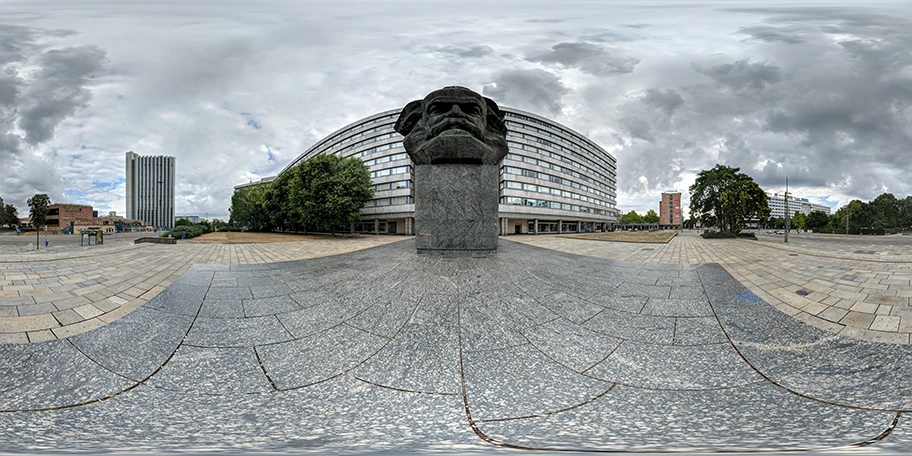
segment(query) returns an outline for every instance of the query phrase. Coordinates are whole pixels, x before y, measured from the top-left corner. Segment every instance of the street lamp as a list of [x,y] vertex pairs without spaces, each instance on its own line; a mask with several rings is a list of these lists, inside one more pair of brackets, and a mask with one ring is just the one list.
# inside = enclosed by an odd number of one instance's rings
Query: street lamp
[[788,239],[790,230],[790,216],[788,204],[788,177],[786,177],[786,189],[784,197],[785,207],[785,232],[784,243],[788,243]]

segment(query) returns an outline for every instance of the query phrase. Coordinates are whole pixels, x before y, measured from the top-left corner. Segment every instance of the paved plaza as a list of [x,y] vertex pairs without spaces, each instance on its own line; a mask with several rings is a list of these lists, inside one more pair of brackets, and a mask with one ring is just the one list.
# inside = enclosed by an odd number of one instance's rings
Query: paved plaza
[[[685,232],[667,244],[623,244],[549,236],[503,237],[497,255],[466,257],[415,255],[413,242],[400,237],[370,237],[259,245],[128,245],[2,257],[4,291],[16,291],[17,298],[41,296],[30,291],[73,285],[60,293],[111,293],[132,299],[85,321],[98,320],[94,329],[71,335],[49,328],[54,340],[31,343],[32,330],[0,349],[0,448],[11,451],[178,451],[256,450],[292,452],[507,452],[512,449],[657,452],[856,451],[903,454],[912,449],[912,348],[900,309],[908,308],[907,250],[902,238],[829,242],[810,235],[782,246],[780,238],[761,236],[761,241],[706,240]],[[869,311],[854,307],[874,295],[896,298]],[[871,327],[879,316],[898,317],[900,325],[884,330]],[[847,325],[850,312],[873,316],[868,327]],[[4,317],[6,334],[15,336],[23,315]],[[842,318],[827,319],[826,309],[847,310]],[[18,311],[38,301],[6,305]],[[852,297],[850,309],[838,306]],[[854,293],[833,301],[843,291]]]

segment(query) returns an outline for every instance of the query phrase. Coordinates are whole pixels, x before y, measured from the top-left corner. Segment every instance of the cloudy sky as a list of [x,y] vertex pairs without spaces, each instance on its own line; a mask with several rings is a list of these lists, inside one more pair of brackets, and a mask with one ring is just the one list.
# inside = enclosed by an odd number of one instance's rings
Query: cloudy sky
[[226,217],[234,185],[274,174],[318,139],[348,123],[380,111],[395,108],[444,85],[462,85],[486,94],[502,105],[524,109],[554,119],[592,138],[618,159],[618,204],[622,211],[655,209],[664,189],[686,190],[699,171],[721,163],[742,168],[768,191],[782,191],[786,175],[794,194],[835,207],[855,198],[870,199],[885,191],[902,198],[912,192],[912,2],[759,1],[446,1],[170,1],[86,0],[78,2],[5,0],[0,7],[0,196],[27,215],[26,199],[36,193],[48,193],[53,201],[90,204],[103,211],[124,211],[124,152],[177,156],[177,213]]

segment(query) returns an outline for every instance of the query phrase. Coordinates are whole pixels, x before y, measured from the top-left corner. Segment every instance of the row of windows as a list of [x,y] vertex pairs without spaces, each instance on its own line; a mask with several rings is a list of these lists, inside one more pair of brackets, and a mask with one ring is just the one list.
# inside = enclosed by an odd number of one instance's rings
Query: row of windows
[[388,150],[395,150],[397,149],[404,150],[404,148],[401,141],[396,143],[385,144],[371,148],[360,151],[346,156],[344,157],[356,157],[360,158],[374,153],[383,151]]
[[403,167],[389,168],[375,171],[371,172],[371,177],[372,179],[391,175],[408,173],[412,170],[410,166],[401,166]]
[[412,196],[398,196],[400,197],[384,198],[380,198],[369,201],[364,207],[377,207],[382,206],[401,205],[408,204],[412,203]]
[[576,199],[590,203],[604,206],[608,206],[608,203],[598,199],[563,190],[532,184],[510,181],[503,181],[503,189],[513,189],[534,192],[545,193],[572,199]]
[[[366,144],[386,139],[394,138],[401,138],[401,135],[395,132],[384,134],[368,138],[335,151],[333,152],[342,155],[347,151],[352,150]],[[335,148],[340,144],[332,144],[331,149]]]
[[408,153],[401,153],[397,154],[384,156],[362,162],[367,166],[371,166],[388,162],[393,161],[400,160],[408,158]]
[[[375,123],[388,123],[388,120],[395,119],[399,116],[399,112],[379,117],[347,128],[341,133],[339,135],[327,138],[318,145],[311,149],[315,150],[323,148],[323,145],[336,142],[339,137],[349,132],[354,131]],[[339,141],[338,143],[347,142],[356,137],[358,137],[369,132],[379,131],[388,127],[392,128],[392,124],[387,124],[389,125],[380,126],[368,131],[362,132],[358,134]]]
[[[504,111],[505,117],[512,117],[520,119],[528,122],[533,123],[557,130],[561,132],[564,135],[569,138],[574,138],[580,141],[584,141],[574,134],[561,128],[558,126],[527,116],[521,114]],[[518,125],[518,123],[513,122],[505,121],[506,124],[514,124]],[[549,136],[552,135],[548,132]],[[569,142],[572,144],[572,141]]]
[[380,191],[392,190],[406,188],[410,188],[411,186],[409,179],[401,181],[391,182],[373,185],[373,189],[375,192]]
[[[614,181],[612,172],[608,172],[608,175],[598,170],[589,167],[560,154],[547,150],[528,145],[508,141],[508,144],[512,144],[515,147],[526,150],[531,150],[551,157],[571,165],[597,175],[607,180]],[[508,132],[508,136],[520,138],[536,142],[553,147],[553,143],[536,137],[532,135],[528,135],[514,132]]]
[[600,209],[596,209],[584,206],[570,204],[551,201],[525,198],[509,197],[506,196],[501,199],[502,204],[527,206],[557,209],[587,213],[592,213],[600,215],[608,215],[608,211]]
[[565,185],[585,191],[598,194],[607,198],[611,198],[614,196],[603,192],[599,192],[591,187],[579,183],[571,180],[548,174],[514,167],[503,166],[503,173],[520,175],[533,178],[545,180],[559,184]]
[[[516,154],[508,154],[505,158],[532,164],[567,174],[586,182],[597,185],[603,184],[584,175],[556,164],[543,160]],[[609,194],[600,190],[580,184],[580,188],[584,188],[588,191],[604,196],[609,196]]]
[[[508,121],[504,121],[506,125],[516,128],[530,130],[545,136],[558,139],[572,147],[570,149],[559,144],[555,144],[547,141],[548,144],[561,150],[576,155],[581,158],[589,160],[596,164],[594,160],[591,159],[590,154],[591,147],[582,146],[578,143],[588,144],[586,140],[568,132],[555,125],[548,124],[525,116],[518,115],[516,116],[530,122],[536,123],[561,132],[566,136],[557,135],[545,130],[521,123]],[[606,153],[606,162],[613,172],[617,171],[616,170],[614,158]]]

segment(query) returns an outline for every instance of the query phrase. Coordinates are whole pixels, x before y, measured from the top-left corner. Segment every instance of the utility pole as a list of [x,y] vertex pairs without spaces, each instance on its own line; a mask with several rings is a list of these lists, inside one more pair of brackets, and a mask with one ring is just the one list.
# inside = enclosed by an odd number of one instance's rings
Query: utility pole
[[788,177],[786,177],[786,189],[784,199],[785,197],[785,233],[784,242],[788,244],[788,240],[790,228],[790,217],[788,203]]

